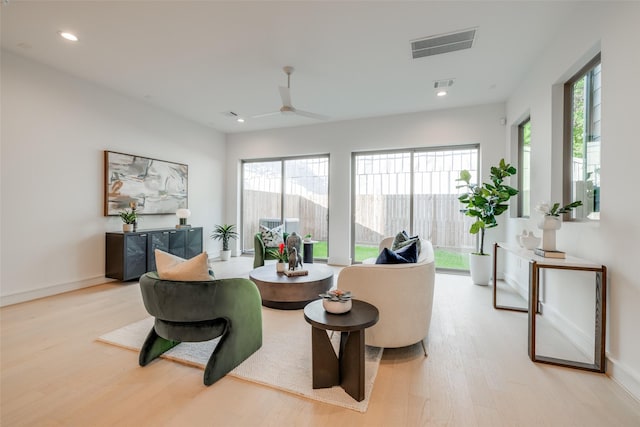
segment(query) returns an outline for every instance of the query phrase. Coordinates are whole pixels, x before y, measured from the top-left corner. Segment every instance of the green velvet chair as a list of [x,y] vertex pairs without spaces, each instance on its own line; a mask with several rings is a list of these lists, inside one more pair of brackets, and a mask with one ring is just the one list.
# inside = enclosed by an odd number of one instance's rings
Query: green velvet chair
[[155,272],[149,272],[140,277],[140,287],[145,307],[150,314],[155,317],[155,322],[142,347],[139,357],[139,366],[145,366],[163,353],[182,342],[201,342],[220,337],[220,340],[209,359],[204,372],[204,385],[211,385],[237,366],[262,346],[262,324],[261,297],[255,284],[248,279],[238,278],[191,282],[161,280]]
[[[266,248],[262,239],[262,234],[259,232],[254,235],[254,269],[264,265],[264,260],[275,260],[276,258],[270,255],[266,250]],[[288,236],[288,233],[283,233],[283,239],[285,243]]]

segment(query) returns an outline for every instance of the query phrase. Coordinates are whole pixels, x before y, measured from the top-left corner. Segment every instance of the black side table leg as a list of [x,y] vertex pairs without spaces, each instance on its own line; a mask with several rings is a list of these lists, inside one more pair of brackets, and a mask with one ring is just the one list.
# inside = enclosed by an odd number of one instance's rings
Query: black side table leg
[[312,327],[312,377],[314,389],[323,388],[327,388],[340,384],[340,372],[338,359],[326,331],[318,328]]
[[341,350],[340,361],[340,373],[341,385],[345,391],[357,401],[362,401],[365,396],[364,384],[365,368],[364,356],[365,342],[364,329],[341,334],[341,342],[340,346]]

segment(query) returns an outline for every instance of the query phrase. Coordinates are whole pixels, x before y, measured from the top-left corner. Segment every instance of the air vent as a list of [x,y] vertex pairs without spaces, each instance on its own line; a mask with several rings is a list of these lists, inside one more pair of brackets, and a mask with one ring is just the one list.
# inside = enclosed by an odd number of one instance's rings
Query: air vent
[[455,79],[450,78],[452,79],[447,79],[434,81],[434,89],[440,89],[444,88],[445,89],[451,87],[454,83]]
[[236,113],[232,111],[225,111],[227,112],[223,112],[222,114],[228,117],[235,118],[237,118],[239,115]]
[[412,55],[413,59],[436,55],[466,49],[471,48],[475,39],[476,29],[470,29],[446,34],[434,36],[417,40],[411,42]]

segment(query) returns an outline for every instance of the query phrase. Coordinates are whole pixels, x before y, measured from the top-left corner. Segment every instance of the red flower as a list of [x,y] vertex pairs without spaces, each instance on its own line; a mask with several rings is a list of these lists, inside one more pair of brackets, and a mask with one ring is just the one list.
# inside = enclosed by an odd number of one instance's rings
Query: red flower
[[285,245],[284,243],[280,243],[279,246],[279,252],[281,256],[284,252]]

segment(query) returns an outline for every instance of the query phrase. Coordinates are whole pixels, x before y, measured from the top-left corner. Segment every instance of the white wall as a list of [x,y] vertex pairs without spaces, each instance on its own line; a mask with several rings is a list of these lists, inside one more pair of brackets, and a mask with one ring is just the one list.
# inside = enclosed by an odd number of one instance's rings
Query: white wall
[[[562,185],[561,135],[562,131],[562,83],[602,49],[602,98],[601,221],[593,223],[564,223],[557,235],[558,248],[570,254],[606,265],[608,269],[607,353],[609,361],[607,372],[640,399],[640,309],[640,281],[637,268],[639,251],[640,227],[637,216],[640,206],[635,193],[637,171],[640,160],[640,145],[636,116],[640,91],[637,82],[640,72],[640,52],[638,45],[637,25],[640,20],[640,4],[633,2],[577,5],[576,20],[568,21],[566,29],[543,54],[507,104],[508,123],[515,126],[523,113],[530,110],[532,129],[532,206],[542,201],[561,201]],[[582,284],[566,282],[546,294],[548,307],[566,314],[564,327],[575,328],[572,333],[578,343],[587,335],[593,335],[593,323],[589,323],[589,310],[593,310],[593,285],[582,280]],[[509,220],[507,236],[515,236],[524,228],[537,231],[535,223],[539,217],[534,212],[529,220]]]
[[[505,116],[504,105],[500,103],[467,108],[462,108],[312,125],[293,128],[228,135],[227,158],[229,166],[228,182],[236,184],[227,186],[227,221],[241,222],[238,197],[240,185],[240,161],[245,159],[330,153],[329,197],[329,263],[341,265],[350,264],[351,209],[351,153],[359,151],[406,148],[447,146],[480,143],[483,175],[488,178],[489,166],[504,156],[504,127],[499,120]],[[493,233],[487,239],[495,238]]]
[[[119,217],[103,217],[103,150],[109,150],[189,164],[189,206],[193,213],[189,223],[204,227],[204,245],[216,256],[220,246],[207,238],[213,226],[222,219],[225,147],[224,135],[132,99],[8,52],[2,51],[1,110],[2,118],[1,141],[1,239],[0,301],[3,305],[104,282],[105,262],[105,232],[121,230]],[[174,227],[177,221],[174,215],[141,216],[139,228]]]

